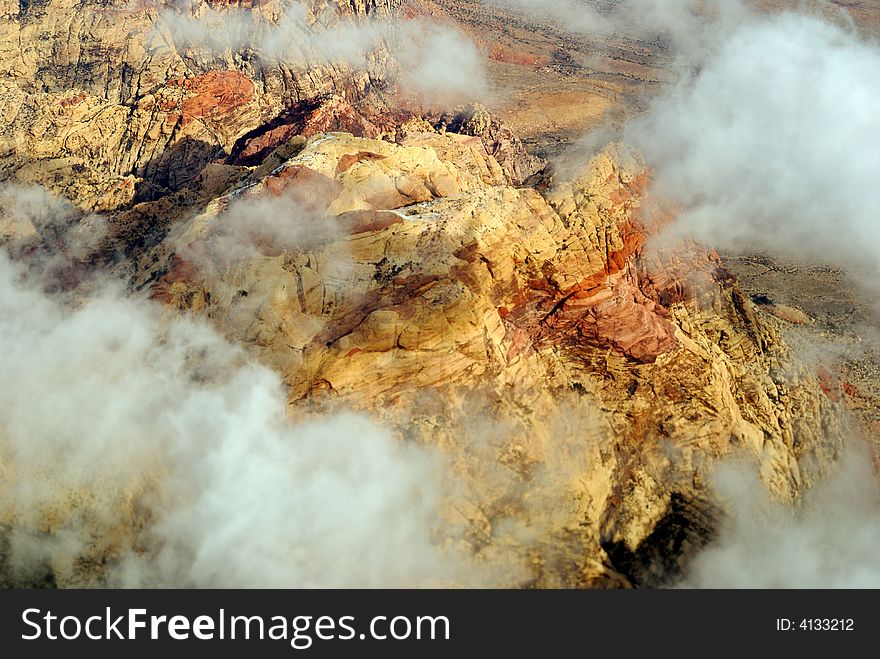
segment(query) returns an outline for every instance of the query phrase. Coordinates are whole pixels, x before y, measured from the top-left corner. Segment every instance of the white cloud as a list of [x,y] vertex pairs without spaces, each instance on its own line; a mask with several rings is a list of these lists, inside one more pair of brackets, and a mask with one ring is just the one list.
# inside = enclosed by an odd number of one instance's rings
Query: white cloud
[[418,19],[324,16],[313,17],[304,3],[292,0],[285,3],[279,17],[272,22],[259,12],[246,9],[229,8],[222,11],[208,8],[196,15],[168,10],[161,13],[156,37],[160,39],[168,35],[177,43],[221,52],[252,49],[266,58],[294,66],[312,66],[342,63],[359,70],[371,70],[371,57],[386,48],[395,62],[391,72],[403,84],[405,92],[412,93],[427,103],[450,103],[490,99],[484,56],[470,39],[452,26]]
[[716,475],[715,490],[729,513],[717,539],[699,555],[691,565],[683,586],[713,588],[880,588],[880,554],[876,551],[880,541],[880,491],[870,454],[862,448],[851,447],[845,454],[828,480],[807,491],[802,501],[794,506],[771,500],[754,472],[740,465],[725,465]]
[[36,564],[47,560],[58,574],[76,582],[78,558],[108,559],[108,582],[127,585],[236,586],[407,586],[479,580],[465,557],[439,548],[444,536],[439,514],[446,466],[438,453],[402,442],[364,416],[348,412],[318,419],[288,419],[286,395],[278,375],[254,363],[204,324],[190,318],[167,318],[158,306],[109,290],[73,305],[57,302],[23,280],[23,271],[0,253],[0,340],[5,354],[0,362],[0,520],[12,526],[10,564],[18,574],[27,574]]
[[682,205],[685,211],[675,227],[717,247],[757,249],[835,264],[842,267],[875,268],[880,256],[880,190],[875,181],[880,159],[875,137],[880,131],[880,46],[814,17],[787,14],[748,24],[735,31],[695,74],[655,101],[650,111],[629,125],[625,139],[640,148],[657,172],[655,192]]

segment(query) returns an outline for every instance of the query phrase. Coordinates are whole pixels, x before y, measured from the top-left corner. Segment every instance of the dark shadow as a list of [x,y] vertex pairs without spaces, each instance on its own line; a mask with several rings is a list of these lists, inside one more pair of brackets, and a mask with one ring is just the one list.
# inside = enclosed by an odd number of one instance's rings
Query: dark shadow
[[[324,99],[320,97],[309,99],[297,102],[269,121],[247,132],[235,142],[226,163],[233,164],[251,166],[260,164],[279,143],[302,132],[305,127],[306,121],[309,115],[320,107]],[[264,143],[260,145],[261,137]]]
[[144,180],[148,187],[144,189],[145,198],[137,200],[144,201],[179,189],[195,178],[213,159],[224,158],[226,154],[222,147],[185,136],[160,152],[150,159],[146,165],[133,173]]
[[690,500],[678,493],[672,493],[669,506],[664,516],[635,550],[630,550],[624,542],[602,541],[602,547],[608,554],[612,567],[637,587],[659,588],[671,585],[682,577],[689,563],[701,549],[705,547],[714,536],[718,521],[718,511],[706,502]]

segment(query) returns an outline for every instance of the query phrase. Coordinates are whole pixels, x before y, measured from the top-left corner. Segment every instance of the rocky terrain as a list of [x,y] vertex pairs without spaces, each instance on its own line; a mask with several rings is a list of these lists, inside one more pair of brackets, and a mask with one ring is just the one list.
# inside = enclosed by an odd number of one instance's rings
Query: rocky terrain
[[826,265],[809,265],[801,262],[772,259],[762,255],[733,253],[724,255],[725,262],[736,275],[742,287],[755,302],[760,313],[772,315],[781,320],[790,344],[802,347],[803,356],[814,361],[822,376],[822,383],[829,396],[854,412],[868,440],[877,444],[878,414],[880,367],[877,352],[877,310],[867,280]]
[[[590,69],[571,59],[573,49],[587,56],[583,40],[556,44],[556,35],[511,20],[503,33],[487,29],[499,14],[471,12],[460,2],[310,2],[310,17],[392,16],[402,11],[442,12],[484,36],[498,86],[518,89],[495,114],[478,105],[439,111],[394,105],[386,52],[373,52],[370,71],[337,63],[279,66],[250,53],[229,51],[223,57],[177,42],[159,29],[161,45],[143,48],[156,34],[159,8],[149,3],[92,3],[93,11],[51,0],[2,6],[0,105],[5,124],[0,141],[0,177],[19,184],[37,184],[72,203],[66,227],[89,227],[99,215],[107,230],[84,247],[5,213],[2,240],[17,259],[48,252],[64,255],[51,274],[51,288],[75,300],[90,293],[96,271],[163,306],[164,313],[199,316],[283,377],[291,418],[316,417],[341,409],[365,411],[405,442],[440,448],[461,485],[445,499],[442,514],[478,562],[508,566],[500,584],[539,587],[661,586],[675,579],[689,556],[712,537],[719,514],[708,489],[713,469],[725,456],[749,456],[772,494],[791,502],[823,475],[841,449],[840,396],[821,369],[793,354],[781,328],[801,322],[798,309],[771,305],[755,291],[745,294],[725,259],[699,244],[685,242],[661,251],[646,249],[646,241],[676,214],[643,197],[653,173],[638,153],[614,142],[569,172],[556,172],[535,154],[546,155],[618,106],[633,106],[640,86],[662,79],[663,50],[656,44],[628,42]],[[136,537],[137,529],[100,529],[100,540],[74,565],[52,565],[47,581],[60,586],[100,582],[100,569]],[[28,532],[50,534],[66,522],[63,514]],[[253,8],[269,16],[279,10],[269,1]],[[6,507],[0,520],[9,529],[18,522]]]
[[[497,96],[497,111],[527,144],[541,155],[558,155],[592,130],[599,128],[612,133],[620,130],[626,119],[645,110],[652,96],[673,78],[671,69],[676,54],[661,33],[590,33],[578,25],[568,26],[561,20],[554,20],[551,12],[525,12],[516,10],[516,2],[505,0],[405,0],[414,13],[422,13],[437,21],[449,21],[462,28],[485,49],[489,62],[489,71]],[[874,3],[845,1],[826,3],[821,0],[751,0],[747,5],[766,12],[802,8],[832,16],[842,8],[864,34],[876,36],[880,30],[880,8]],[[600,0],[581,0],[582,6],[608,11],[617,3]]]
[[659,39],[649,40],[619,35],[607,39],[565,30],[553,21],[523,14],[500,3],[457,0],[410,0],[411,5],[435,20],[447,20],[463,27],[487,52],[491,77],[498,97],[498,112],[532,149],[543,155],[558,154],[580,138],[590,129],[606,124],[619,128],[628,114],[643,108],[648,94],[659,83],[670,78],[667,68],[672,58]]
[[[532,150],[547,156],[579,157],[578,140],[592,130],[614,135],[628,118],[643,111],[652,97],[669,79],[673,54],[661,38],[637,38],[623,34],[589,35],[578,29],[569,29],[552,19],[514,10],[515,3],[493,2],[474,3],[457,0],[412,0],[413,4],[432,17],[454,21],[486,46],[492,78],[499,94],[498,112]],[[795,337],[802,334],[809,345],[822,344],[822,358],[810,352],[824,371],[835,374],[835,389],[846,384],[841,397],[856,411],[868,438],[875,436],[876,383],[878,370],[873,327],[876,309],[862,282],[827,264],[810,264],[791,259],[778,262],[766,254],[725,252],[724,263],[756,301],[758,310],[781,320],[784,330]],[[831,3],[800,3],[831,18],[845,16],[864,34],[875,38],[880,31],[880,7],[870,2],[835,2]],[[783,0],[755,0],[748,5],[767,12],[797,8],[797,4]],[[795,316],[775,310],[780,304],[793,309]],[[604,7],[606,3],[585,1],[584,6]]]
[[[472,491],[455,509],[471,526],[475,548],[490,553],[516,541],[494,529],[509,516],[539,527],[542,535],[533,553],[535,585],[573,586],[661,583],[683,544],[700,545],[711,527],[704,486],[717,459],[743,449],[758,461],[767,484],[780,496],[790,499],[820,474],[837,448],[824,435],[835,417],[814,373],[798,368],[771,322],[762,321],[717,257],[693,245],[664,259],[642,257],[646,228],[639,220],[639,194],[646,184],[645,164],[618,146],[590,160],[574,180],[548,183],[546,191],[513,187],[479,140],[409,124],[395,144],[335,133],[313,137],[298,154],[235,197],[220,196],[191,221],[174,228],[168,240],[148,257],[144,283],[166,304],[207,314],[231,339],[249,344],[259,357],[284,374],[293,409],[344,405],[371,411],[413,441],[439,445],[451,456]],[[258,252],[218,272],[204,244],[223,235],[225,217],[253,199],[311,200],[318,189],[331,231],[319,245],[300,252],[259,245]],[[485,479],[486,461],[502,466],[502,475]]]
[[[199,17],[227,3],[198,2],[175,12],[172,4],[107,0],[83,7],[63,2],[25,3],[7,2],[0,7],[0,60],[4,73],[0,95],[5,126],[0,144],[0,171],[6,179],[40,184],[90,210],[112,210],[172,189],[194,176],[215,156],[232,152],[238,139],[273,119],[295,103],[333,92],[357,99],[365,94],[372,75],[381,78],[386,64],[381,48],[370,55],[369,65],[356,70],[342,62],[316,57],[307,53],[292,61],[264,58],[248,49],[212,48],[174,29],[174,17]],[[388,17],[400,4],[392,0],[377,2],[330,1],[309,2],[307,18],[315,31],[344,18]],[[268,20],[283,10],[279,2],[259,2],[252,10]]]

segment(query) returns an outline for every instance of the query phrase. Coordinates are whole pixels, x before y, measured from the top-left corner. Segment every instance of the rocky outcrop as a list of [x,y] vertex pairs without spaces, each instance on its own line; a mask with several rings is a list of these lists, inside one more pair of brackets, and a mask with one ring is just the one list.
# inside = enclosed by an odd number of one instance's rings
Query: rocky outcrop
[[162,103],[162,109],[168,111],[179,110],[179,117],[174,114],[169,115],[169,120],[175,122],[179,120],[183,126],[197,119],[220,117],[254,100],[254,83],[238,71],[230,70],[220,71],[214,70],[191,78],[182,78],[169,80],[166,87],[171,90],[178,89],[184,91],[184,97],[178,102],[167,100]]
[[[640,201],[651,174],[635,154],[614,145],[595,157],[570,181],[555,181],[546,192],[514,187],[479,138],[424,130],[412,121],[398,144],[337,133],[315,135],[264,179],[214,200],[194,220],[176,225],[164,243],[142,260],[141,282],[170,307],[206,314],[231,339],[243,343],[284,376],[296,413],[346,406],[368,411],[411,439],[443,448],[468,486],[448,512],[468,525],[473,551],[487,561],[515,555],[528,563],[537,586],[658,585],[675,573],[686,556],[710,537],[714,516],[706,486],[715,464],[730,453],[747,454],[759,465],[764,481],[777,496],[790,500],[822,473],[836,450],[831,407],[814,375],[795,364],[775,328],[761,321],[716,256],[693,244],[664,252],[645,246],[657,218]],[[272,216],[294,233],[297,225],[309,221],[308,237],[283,248],[257,239],[250,254],[231,257],[220,247],[235,221],[237,207],[258,209],[269,200]],[[321,198],[321,208],[302,213],[302,199]]]
[[546,162],[528,152],[523,144],[499,118],[491,114],[483,105],[472,105],[453,114],[442,114],[435,122],[437,127],[455,133],[479,137],[483,142],[488,152],[500,165],[514,186],[520,186],[544,169]]
[[357,109],[342,97],[334,95],[306,99],[297,103],[277,117],[242,136],[232,148],[230,159],[236,165],[253,165],[262,163],[273,150],[295,136],[310,137],[318,133],[345,132],[358,137],[379,138],[395,135],[397,125],[412,115],[406,112],[371,112],[368,107]]

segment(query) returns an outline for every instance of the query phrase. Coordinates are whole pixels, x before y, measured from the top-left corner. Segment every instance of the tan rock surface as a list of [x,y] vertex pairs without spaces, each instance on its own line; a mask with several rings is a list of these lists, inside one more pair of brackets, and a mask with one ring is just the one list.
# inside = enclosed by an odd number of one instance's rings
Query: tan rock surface
[[[293,102],[336,91],[355,98],[365,93],[372,76],[381,77],[384,55],[376,52],[370,65],[373,70],[354,70],[343,64],[305,57],[301,63],[289,65],[243,52],[214,52],[201,45],[192,45],[170,31],[161,17],[174,6],[165,2],[104,0],[82,6],[61,0],[10,6],[0,13],[0,66],[6,73],[0,92],[0,177],[44,185],[87,209],[125,206],[132,198],[105,198],[106,185],[135,176],[142,197],[148,198],[153,187],[176,188],[197,174],[210,159],[228,155],[237,139],[274,118]],[[329,24],[328,16],[387,16],[397,11],[398,1],[352,2],[332,1],[312,4],[311,20]],[[280,14],[280,4],[271,0],[253,8],[271,21]],[[189,15],[201,16],[212,3],[194,2]],[[214,6],[217,11],[231,11],[223,6]]]
[[[230,199],[220,198],[192,221],[178,225],[149,262],[144,282],[156,277],[153,294],[174,306],[206,313],[227,336],[246,345],[285,376],[294,413],[343,405],[368,411],[419,442],[442,446],[468,487],[449,513],[466,517],[474,550],[488,562],[502,555],[526,557],[537,585],[660,584],[691,546],[700,546],[713,527],[707,484],[717,460],[737,452],[752,456],[770,490],[789,500],[822,473],[839,446],[825,431],[835,417],[814,376],[795,364],[775,329],[761,321],[716,257],[694,246],[669,258],[644,250],[646,228],[639,218],[640,194],[648,179],[643,162],[620,147],[611,147],[591,160],[572,181],[557,183],[547,192],[509,187],[486,150],[453,134],[412,133],[399,145],[340,134],[318,135],[271,176]],[[316,244],[250,255],[220,268],[193,246],[210,244],[242,199],[292,199],[279,213],[282,222],[303,221],[295,199],[297,181],[311,189],[320,180],[328,211],[318,222],[334,228]],[[701,272],[706,280],[696,287],[682,272]],[[273,183],[299,171],[288,189]]]

